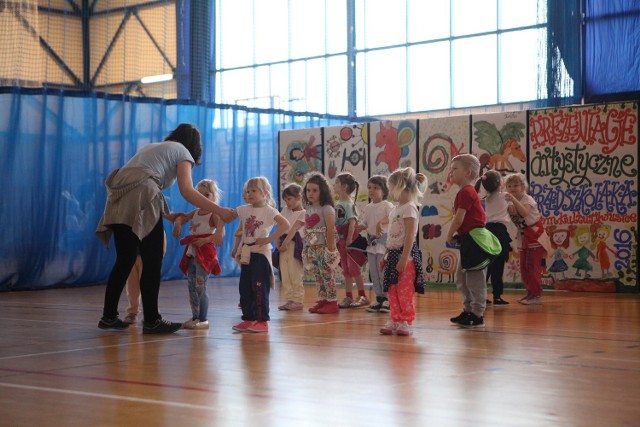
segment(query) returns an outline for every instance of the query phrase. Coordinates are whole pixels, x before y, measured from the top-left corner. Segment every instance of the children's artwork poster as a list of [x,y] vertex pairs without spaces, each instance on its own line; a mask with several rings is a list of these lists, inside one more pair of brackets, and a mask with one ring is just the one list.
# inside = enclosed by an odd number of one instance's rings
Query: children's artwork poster
[[427,281],[450,283],[455,282],[455,274],[459,259],[459,250],[447,246],[446,241],[447,231],[453,219],[453,204],[458,188],[451,183],[449,177],[450,160],[456,155],[469,152],[470,144],[470,121],[468,116],[441,118],[419,120],[418,153],[418,171],[426,175],[428,179],[428,188],[422,200],[419,223],[419,245],[423,254],[423,265],[425,269],[425,277]]
[[538,204],[553,250],[546,260],[546,276],[554,287],[562,286],[563,281],[578,281],[595,284],[615,281],[621,288],[638,286],[638,103],[628,103],[598,105],[529,111],[529,154],[530,194]]
[[354,124],[326,127],[324,129],[324,174],[332,188],[335,181],[336,176],[343,172],[350,172],[359,184],[357,201],[360,208],[368,203],[367,183],[369,175],[369,124]]
[[303,186],[307,175],[313,172],[323,172],[322,128],[310,128],[312,129],[289,130],[284,130],[279,132],[279,186],[280,194],[286,185],[292,183],[296,183]]
[[472,151],[480,161],[482,173],[486,170],[497,170],[503,175],[511,173],[519,173],[526,174],[527,163],[526,158],[526,111],[472,115]]
[[417,131],[416,127],[418,123],[414,120],[403,120],[399,121],[389,121],[373,122],[369,124],[371,139],[370,151],[371,171],[371,175],[382,175],[387,176],[397,169],[404,167],[412,167],[416,170]]

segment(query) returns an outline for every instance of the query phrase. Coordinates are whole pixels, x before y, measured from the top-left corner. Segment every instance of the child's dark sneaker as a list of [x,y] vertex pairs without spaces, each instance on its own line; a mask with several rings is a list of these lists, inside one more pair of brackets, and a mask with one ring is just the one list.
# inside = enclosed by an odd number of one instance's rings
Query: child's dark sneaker
[[498,298],[494,298],[493,304],[496,305],[507,305],[510,303],[506,301],[499,297]]
[[473,313],[468,313],[468,314],[465,319],[460,320],[458,323],[460,326],[468,328],[480,327],[484,327],[484,323],[483,316],[477,316]]
[[124,322],[117,317],[112,319],[108,319],[104,317],[102,317],[97,326],[101,329],[105,329],[124,330],[129,327],[129,323]]
[[366,310],[368,312],[379,312],[382,304],[381,302],[377,302],[375,303],[370,305]]
[[172,333],[177,331],[182,327],[182,323],[177,323],[171,322],[161,318],[160,318],[153,323],[143,321],[143,334],[159,334]]
[[451,318],[450,317],[450,321],[455,324],[457,324],[461,321],[465,319],[469,314],[468,312],[464,311],[462,311],[459,315]]
[[388,300],[384,300],[386,301],[383,301],[379,311],[382,313],[389,313],[390,311],[390,305]]

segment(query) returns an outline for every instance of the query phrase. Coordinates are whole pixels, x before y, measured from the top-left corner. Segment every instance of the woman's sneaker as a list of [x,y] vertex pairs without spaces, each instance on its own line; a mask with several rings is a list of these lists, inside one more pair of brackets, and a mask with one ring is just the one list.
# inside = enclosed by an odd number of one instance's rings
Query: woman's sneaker
[[412,335],[412,329],[410,325],[405,321],[406,322],[403,322],[398,326],[396,330],[396,334],[399,336],[408,336]]
[[129,323],[124,322],[117,317],[112,319],[108,319],[104,317],[102,317],[97,326],[101,329],[105,329],[124,330],[129,327]]
[[177,323],[171,322],[161,318],[155,321],[157,322],[151,323],[143,321],[143,334],[159,334],[172,333],[177,331],[182,327],[182,323]]

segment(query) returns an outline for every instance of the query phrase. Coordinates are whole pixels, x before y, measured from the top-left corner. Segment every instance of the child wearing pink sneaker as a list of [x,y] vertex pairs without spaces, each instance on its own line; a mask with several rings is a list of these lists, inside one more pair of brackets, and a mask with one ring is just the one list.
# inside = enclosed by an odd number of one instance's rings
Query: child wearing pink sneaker
[[414,292],[424,293],[424,278],[422,272],[422,256],[416,242],[419,215],[418,208],[418,201],[422,196],[428,185],[427,177],[421,173],[417,173],[410,167],[395,170],[388,178],[389,200],[398,204],[389,214],[387,245],[387,251],[385,256],[384,279],[384,289],[388,294],[391,319],[380,329],[380,333],[384,335],[396,334],[402,336],[412,335],[412,323],[415,318],[415,303]]
[[[275,208],[275,202],[272,196],[272,189],[267,179],[263,177],[256,177],[248,180],[246,185],[247,199],[249,204],[238,207],[237,211],[242,229],[241,245],[238,250],[240,259],[241,271],[239,284],[240,302],[242,313],[242,322],[233,326],[234,330],[240,332],[268,332],[269,310],[269,294],[274,280],[271,262],[272,241],[276,240],[289,229],[289,223]],[[273,234],[269,235],[275,224],[277,229]]]
[[325,177],[316,173],[307,180],[303,192],[303,200],[306,209],[305,220],[305,230],[303,252],[303,266],[316,280],[316,287],[318,299],[313,307],[309,308],[309,313],[326,314],[338,313],[336,285],[336,269],[340,260],[336,245],[335,215],[333,195]]

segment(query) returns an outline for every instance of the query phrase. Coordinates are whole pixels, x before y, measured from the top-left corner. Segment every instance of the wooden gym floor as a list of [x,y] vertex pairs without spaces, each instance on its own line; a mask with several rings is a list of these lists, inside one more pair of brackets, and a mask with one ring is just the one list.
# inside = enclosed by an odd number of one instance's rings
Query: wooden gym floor
[[[638,426],[640,410],[640,294],[612,294],[545,292],[543,306],[524,306],[514,303],[523,291],[507,291],[505,297],[512,305],[487,309],[485,329],[464,329],[451,325],[448,319],[462,309],[456,289],[430,289],[418,299],[413,337],[382,336],[377,332],[389,316],[352,308],[333,315],[316,315],[305,312],[279,312],[280,288],[272,291],[270,334],[232,333],[231,326],[239,321],[237,279],[209,279],[211,329],[207,331],[182,330],[172,335],[141,335],[141,324],[121,332],[98,330],[104,286],[0,294],[0,426],[134,426],[247,426],[533,426]],[[183,321],[190,317],[185,281],[163,282],[160,294],[161,314],[171,321]],[[306,306],[312,303],[315,290],[307,288]],[[126,306],[123,295],[121,314]]]

